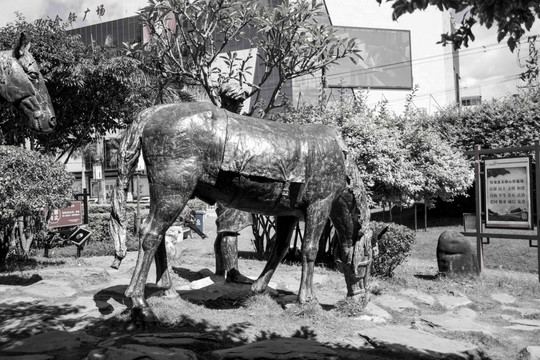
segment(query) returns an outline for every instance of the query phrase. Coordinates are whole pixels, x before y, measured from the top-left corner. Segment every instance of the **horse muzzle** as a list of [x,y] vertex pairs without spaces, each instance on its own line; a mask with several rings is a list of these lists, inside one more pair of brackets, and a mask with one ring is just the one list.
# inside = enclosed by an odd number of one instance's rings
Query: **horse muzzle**
[[46,103],[39,103],[35,96],[30,96],[25,98],[20,102],[19,107],[25,114],[29,121],[30,127],[34,130],[41,133],[51,133],[57,125],[55,117],[54,111],[51,106]]

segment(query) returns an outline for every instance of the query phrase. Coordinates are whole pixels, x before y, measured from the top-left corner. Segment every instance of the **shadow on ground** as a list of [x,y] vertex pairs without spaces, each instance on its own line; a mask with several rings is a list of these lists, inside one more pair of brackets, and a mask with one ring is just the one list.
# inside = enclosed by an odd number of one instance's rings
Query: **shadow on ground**
[[[194,351],[200,360],[212,360],[217,358],[212,352],[216,350],[237,347],[245,344],[248,336],[256,341],[284,338],[281,334],[263,330],[253,336],[250,322],[234,323],[224,327],[212,325],[206,321],[197,321],[185,315],[175,324],[146,323],[143,327],[135,327],[130,322],[130,316],[119,316],[106,319],[92,319],[83,330],[86,335],[77,337],[78,345],[49,351],[45,354],[60,360],[66,360],[76,358],[85,358],[91,350],[106,346],[122,347],[140,343],[140,337],[147,337],[170,339],[173,334],[181,334],[182,338],[192,337],[193,341],[177,344],[162,345],[159,347],[180,347]],[[11,351],[13,343],[37,334],[55,331],[59,334],[69,335],[68,331],[73,324],[73,320],[57,320],[61,316],[77,313],[80,307],[67,305],[57,306],[23,302],[10,304],[3,304],[0,311],[0,357],[29,355],[27,350]],[[409,354],[389,353],[379,349],[327,343],[325,346],[335,351],[341,359],[408,359],[419,358]],[[288,337],[317,340],[317,333],[308,326],[301,326]],[[9,319],[17,319],[16,326],[9,326]],[[107,293],[107,288],[95,296]]]

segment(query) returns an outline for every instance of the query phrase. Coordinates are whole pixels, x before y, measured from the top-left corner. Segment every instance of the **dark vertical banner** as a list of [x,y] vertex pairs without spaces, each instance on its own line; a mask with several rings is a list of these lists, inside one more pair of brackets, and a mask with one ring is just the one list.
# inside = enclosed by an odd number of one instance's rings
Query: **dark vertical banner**
[[532,198],[530,168],[531,170],[531,161],[530,157],[516,157],[512,158],[493,159],[485,161],[486,227],[532,229]]
[[350,38],[355,38],[356,49],[359,53],[360,58],[356,59],[356,63],[347,58],[339,60],[336,64],[329,67],[327,71],[328,87],[346,87],[380,89],[412,89],[413,83],[411,56],[411,42],[409,30],[401,30],[334,26],[339,35]]

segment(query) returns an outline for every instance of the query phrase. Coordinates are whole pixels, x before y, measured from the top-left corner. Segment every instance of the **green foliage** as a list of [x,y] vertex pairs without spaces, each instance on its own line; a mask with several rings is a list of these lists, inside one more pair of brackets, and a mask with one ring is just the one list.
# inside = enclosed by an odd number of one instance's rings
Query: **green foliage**
[[445,200],[450,200],[459,195],[465,194],[473,179],[473,174],[463,154],[452,147],[442,136],[434,119],[422,112],[412,110],[409,105],[403,115],[399,116],[388,112],[384,102],[372,108],[365,105],[361,98],[349,99],[343,96],[337,103],[326,106],[312,105],[296,109],[290,107],[285,111],[273,115],[275,120],[290,123],[319,123],[333,126],[340,129],[344,140],[348,148],[349,154],[355,160],[373,201],[389,201],[407,204],[420,199],[430,200],[439,197]]
[[36,217],[43,217],[45,207],[58,208],[66,206],[72,198],[71,185],[73,181],[72,175],[65,171],[63,164],[56,163],[54,158],[21,148],[6,146],[0,146],[0,228],[9,227],[19,216]]
[[[158,0],[150,2],[140,13],[152,36],[152,40],[143,46],[128,46],[128,54],[138,58],[148,73],[157,74],[163,78],[182,77],[189,83],[202,86],[213,104],[219,104],[217,89],[221,83],[233,80],[246,87],[255,105],[250,114],[256,110],[265,116],[271,109],[284,105],[277,103],[283,84],[290,79],[313,73],[341,58],[355,55],[354,40],[338,37],[331,26],[318,23],[316,18],[322,14],[322,3],[315,1],[285,1],[277,5],[256,0],[241,1],[223,0],[181,0],[169,1]],[[247,59],[240,59],[235,52],[223,56],[224,48],[230,43],[243,41],[249,43],[251,48],[258,48],[256,55],[259,66],[264,71],[254,84],[246,82],[246,75],[252,71],[248,66]],[[268,100],[261,97],[261,89],[269,78],[273,78],[272,94]],[[215,64],[221,59],[229,67],[228,71],[218,69]],[[176,32],[170,32],[167,23],[172,18],[176,23]]]
[[9,144],[18,144],[22,138],[36,139],[33,144],[36,150],[47,152],[57,150],[65,151],[73,147],[81,147],[109,131],[124,127],[132,121],[133,116],[145,103],[141,92],[143,88],[136,62],[126,57],[121,56],[114,47],[95,44],[87,48],[78,35],[70,35],[67,31],[69,23],[63,23],[50,20],[39,20],[30,24],[20,14],[18,20],[0,29],[0,49],[11,49],[14,40],[20,32],[24,31],[32,44],[31,50],[47,81],[47,87],[53,103],[58,124],[54,133],[46,135],[35,135],[17,121],[18,115],[11,106],[4,105],[0,106],[0,143]]
[[539,99],[540,89],[536,87],[523,89],[515,96],[509,96],[485,102],[472,108],[449,107],[439,112],[434,118],[434,123],[438,124],[440,133],[444,134],[447,141],[451,143],[454,147],[463,151],[472,151],[475,145],[479,145],[483,148],[490,149],[532,145],[539,138],[540,120],[540,104]]
[[[450,9],[459,12],[466,9],[467,11],[459,27],[454,33],[448,34],[442,34],[440,43],[444,45],[451,42],[457,50],[462,44],[467,48],[469,40],[474,41],[475,38],[471,28],[477,23],[484,26],[489,29],[495,24],[497,25],[497,41],[499,42],[507,36],[507,44],[512,52],[525,32],[530,30],[536,19],[540,14],[540,4],[536,1],[518,1],[506,2],[502,1],[480,0],[463,1],[451,0],[386,0],[386,2],[392,2],[393,12],[393,19],[396,20],[405,13],[412,13],[418,10],[424,10],[431,6],[436,6],[441,12]],[[380,4],[384,0],[376,0]]]
[[392,277],[395,270],[409,255],[412,246],[415,241],[415,232],[404,226],[391,223],[371,222],[370,226],[374,229],[375,234],[379,233],[383,228],[387,226],[389,227],[387,231],[378,241],[378,245],[379,251],[378,255],[374,257],[372,268],[372,275],[384,277]]

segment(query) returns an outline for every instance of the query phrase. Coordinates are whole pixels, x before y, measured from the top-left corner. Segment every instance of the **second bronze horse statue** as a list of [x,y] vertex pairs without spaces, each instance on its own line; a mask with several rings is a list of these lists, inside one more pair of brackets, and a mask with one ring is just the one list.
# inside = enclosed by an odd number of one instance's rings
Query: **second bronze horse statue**
[[[135,270],[126,293],[133,301],[133,310],[145,316],[153,316],[143,294],[152,259],[156,259],[157,278],[165,288],[171,288],[171,281],[167,270],[164,237],[167,230],[180,214],[190,198],[197,197],[209,203],[219,202],[229,207],[276,217],[276,238],[275,247],[261,275],[251,286],[256,293],[264,291],[280,261],[287,252],[296,223],[301,219],[305,221],[305,233],[302,248],[302,273],[298,300],[303,303],[316,299],[313,293],[313,275],[319,240],[327,218],[331,218],[339,240],[339,251],[347,287],[347,296],[367,300],[366,287],[372,255],[371,243],[372,235],[369,225],[370,216],[364,187],[356,166],[346,156],[346,149],[337,131],[324,125],[291,125],[238,115],[206,103],[177,103],[153,107],[143,111],[125,135],[123,143],[137,149],[142,148],[150,186],[150,212],[142,225],[141,244]],[[132,150],[125,164],[134,164],[139,152]],[[124,184],[118,184],[120,192]]]
[[25,35],[22,32],[13,50],[0,51],[0,99],[12,103],[17,107],[25,114],[29,127],[34,130],[41,133],[51,133],[56,125],[55,115],[50,97],[37,63],[32,55],[29,51],[30,45]]

